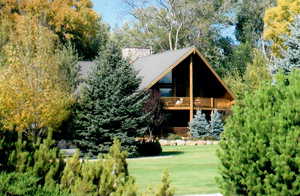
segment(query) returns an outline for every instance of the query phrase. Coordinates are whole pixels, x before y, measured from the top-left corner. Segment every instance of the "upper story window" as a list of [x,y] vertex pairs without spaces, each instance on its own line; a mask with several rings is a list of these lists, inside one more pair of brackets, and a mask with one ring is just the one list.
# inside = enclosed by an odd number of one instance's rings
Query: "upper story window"
[[163,78],[158,82],[161,84],[172,84],[172,72],[169,73]]

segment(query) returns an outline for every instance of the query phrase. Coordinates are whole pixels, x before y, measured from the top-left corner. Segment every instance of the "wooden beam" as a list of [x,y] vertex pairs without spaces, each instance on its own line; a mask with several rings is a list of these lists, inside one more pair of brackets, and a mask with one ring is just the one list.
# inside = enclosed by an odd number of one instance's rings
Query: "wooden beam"
[[191,55],[190,59],[189,74],[190,82],[189,80],[190,85],[189,83],[189,87],[190,93],[189,91],[190,101],[190,122],[193,118],[194,105],[193,90],[193,56]]

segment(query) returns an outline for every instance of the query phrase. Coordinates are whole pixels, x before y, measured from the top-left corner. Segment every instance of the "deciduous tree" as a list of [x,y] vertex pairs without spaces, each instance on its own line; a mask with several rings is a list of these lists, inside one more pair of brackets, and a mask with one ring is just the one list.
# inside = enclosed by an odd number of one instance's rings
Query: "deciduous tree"
[[8,19],[15,23],[24,15],[37,17],[42,25],[50,29],[58,35],[61,41],[65,43],[71,41],[76,47],[80,55],[86,58],[92,58],[98,53],[99,45],[107,39],[108,28],[102,23],[101,18],[92,8],[92,2],[89,0],[55,0],[51,1],[39,0],[1,0],[0,4],[1,10],[1,15],[6,17],[2,19]]
[[298,0],[277,0],[277,5],[274,7],[267,9],[264,18],[265,25],[264,32],[264,38],[272,42],[272,48],[275,55],[280,56],[281,49],[283,42],[283,36],[285,35],[289,35],[290,33],[289,25],[291,24],[294,19],[295,16],[300,14],[300,1]]
[[50,127],[55,129],[59,127],[62,121],[68,117],[69,113],[69,107],[72,102],[71,96],[67,90],[67,86],[61,77],[59,56],[56,53],[56,36],[46,28],[39,25],[35,17],[20,17],[15,27],[15,31],[10,36],[9,41],[4,48],[4,53],[6,57],[6,61],[5,66],[1,69],[0,82],[0,122],[5,129],[21,131],[25,131],[29,134],[37,135],[39,131],[45,130]]

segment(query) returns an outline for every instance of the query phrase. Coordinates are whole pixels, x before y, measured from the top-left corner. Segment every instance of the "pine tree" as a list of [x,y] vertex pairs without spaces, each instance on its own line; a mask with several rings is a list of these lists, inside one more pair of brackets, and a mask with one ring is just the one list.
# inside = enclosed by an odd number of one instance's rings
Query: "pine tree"
[[115,46],[113,46],[101,52],[99,57],[93,70],[86,82],[86,86],[82,89],[82,95],[75,110],[74,127],[76,135],[76,142],[82,152],[95,156],[99,154],[108,152],[109,148],[116,137],[121,141],[123,149],[128,151],[130,156],[135,155],[137,150],[135,138],[144,134],[147,129],[147,124],[148,115],[143,112],[144,103],[148,96],[143,92],[137,92],[140,82],[135,72],[130,64],[122,59],[120,52]]
[[299,121],[300,107],[300,72],[296,70],[287,75],[282,74],[276,75],[276,83],[269,82],[261,86],[257,91],[247,93],[243,101],[236,104],[233,108],[233,113],[226,121],[225,129],[220,144],[218,155],[221,163],[219,184],[223,194],[224,195],[299,195],[300,185],[299,175],[300,145],[299,139],[300,135],[300,125]]
[[210,127],[209,132],[210,130],[209,135],[213,137],[214,137],[214,138],[219,140],[220,139],[220,135],[223,131],[224,130],[224,126],[222,121],[222,117],[221,113],[220,113],[216,110],[214,110],[211,114]]
[[300,68],[300,20],[300,16],[296,16],[294,21],[289,27],[290,32],[289,36],[283,36],[283,40],[284,40],[282,49],[281,50],[281,57],[277,58],[275,58],[273,63],[272,66],[273,71],[276,71],[282,68],[284,72],[289,72],[296,68]]
[[191,132],[192,137],[198,138],[208,136],[209,126],[208,122],[207,121],[204,113],[202,113],[199,109],[193,119],[189,124],[190,134]]

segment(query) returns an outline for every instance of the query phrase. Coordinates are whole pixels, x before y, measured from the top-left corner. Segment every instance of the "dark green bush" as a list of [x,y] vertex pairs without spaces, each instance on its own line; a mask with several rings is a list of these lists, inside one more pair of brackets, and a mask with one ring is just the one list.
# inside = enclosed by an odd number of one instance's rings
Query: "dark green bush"
[[141,140],[143,141],[139,141],[138,150],[140,156],[155,156],[161,154],[162,150],[161,146],[158,140]]
[[277,75],[275,82],[266,84],[253,93],[246,95],[244,99],[233,108],[233,114],[227,121],[224,133],[221,140],[218,155],[221,161],[221,166],[219,184],[224,195],[272,195],[277,196],[300,195],[300,93],[300,73],[296,71],[287,76],[281,74]]

